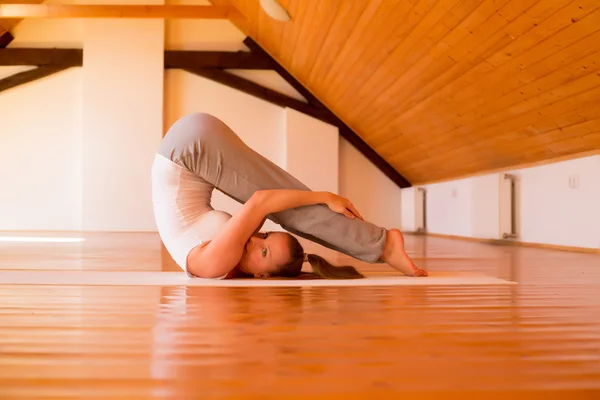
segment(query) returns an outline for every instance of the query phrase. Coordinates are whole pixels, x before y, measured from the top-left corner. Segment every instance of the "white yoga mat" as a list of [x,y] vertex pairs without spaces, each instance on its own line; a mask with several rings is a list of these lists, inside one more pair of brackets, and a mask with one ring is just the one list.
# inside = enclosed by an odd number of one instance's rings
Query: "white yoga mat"
[[448,272],[430,273],[430,277],[416,278],[397,275],[396,276],[382,275],[369,276],[364,279],[342,280],[301,279],[297,280],[272,280],[250,279],[229,280],[191,279],[181,272],[123,271],[19,271],[4,270],[0,272],[0,285],[72,285],[147,286],[200,286],[223,287],[246,287],[250,286],[271,287],[286,287],[346,286],[383,286],[462,285],[516,285],[516,283],[498,278],[477,274]]

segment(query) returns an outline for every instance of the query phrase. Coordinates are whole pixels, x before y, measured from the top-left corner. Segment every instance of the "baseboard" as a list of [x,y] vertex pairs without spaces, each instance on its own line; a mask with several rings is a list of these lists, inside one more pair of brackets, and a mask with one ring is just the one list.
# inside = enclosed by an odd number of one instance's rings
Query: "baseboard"
[[514,240],[502,240],[494,239],[478,238],[455,235],[432,233],[410,232],[405,234],[417,236],[425,236],[445,238],[482,243],[498,245],[515,246],[537,248],[573,252],[593,254],[600,254],[600,249],[580,247],[537,243],[525,242]]

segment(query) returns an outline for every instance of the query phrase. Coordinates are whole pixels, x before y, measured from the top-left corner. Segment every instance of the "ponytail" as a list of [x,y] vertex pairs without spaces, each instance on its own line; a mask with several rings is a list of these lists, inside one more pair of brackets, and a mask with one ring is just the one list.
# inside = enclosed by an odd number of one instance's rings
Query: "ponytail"
[[314,274],[326,279],[360,279],[365,277],[357,271],[353,266],[335,266],[331,264],[323,258],[314,254],[307,254],[306,257],[307,261],[311,264]]
[[313,270],[313,275],[319,278],[326,279],[356,279],[365,278],[353,266],[335,266],[331,264],[323,258],[314,254],[305,254],[303,248],[295,236],[289,235],[290,254],[290,258],[289,262],[282,266],[274,276],[293,278],[299,277],[302,273],[301,269],[304,262],[309,262]]

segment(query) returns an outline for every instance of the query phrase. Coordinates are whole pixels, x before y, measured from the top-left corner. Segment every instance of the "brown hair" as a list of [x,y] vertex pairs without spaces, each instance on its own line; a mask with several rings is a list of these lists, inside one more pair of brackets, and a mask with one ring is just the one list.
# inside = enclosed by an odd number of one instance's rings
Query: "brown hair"
[[[353,266],[335,266],[331,264],[323,258],[314,254],[307,254],[307,260],[311,265],[313,270],[313,274],[321,278],[328,279],[356,279],[365,278]],[[271,276],[287,277],[290,278],[300,276],[302,267],[305,257],[304,249],[296,237],[288,234],[290,250],[290,260]]]

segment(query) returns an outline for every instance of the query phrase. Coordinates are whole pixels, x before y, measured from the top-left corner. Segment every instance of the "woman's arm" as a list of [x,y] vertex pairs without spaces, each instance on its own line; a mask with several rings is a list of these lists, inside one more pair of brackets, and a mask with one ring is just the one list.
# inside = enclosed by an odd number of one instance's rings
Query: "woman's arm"
[[349,218],[353,218],[357,217],[363,219],[350,201],[346,199],[329,192],[318,192],[294,190],[266,190],[268,191],[257,192],[261,198],[261,205],[266,213],[265,215],[303,206],[318,204],[326,204],[332,211],[343,214]]
[[342,213],[351,218],[354,217],[353,212],[360,218],[360,214],[356,211],[349,201],[331,193],[294,190],[268,190],[264,191],[257,191],[243,206],[241,210],[228,221],[224,227],[208,245],[195,248],[188,257],[188,269],[193,275],[203,278],[217,278],[229,273],[239,262],[243,254],[244,247],[247,241],[268,214],[274,213],[297,207],[319,204],[326,204],[334,211]]

